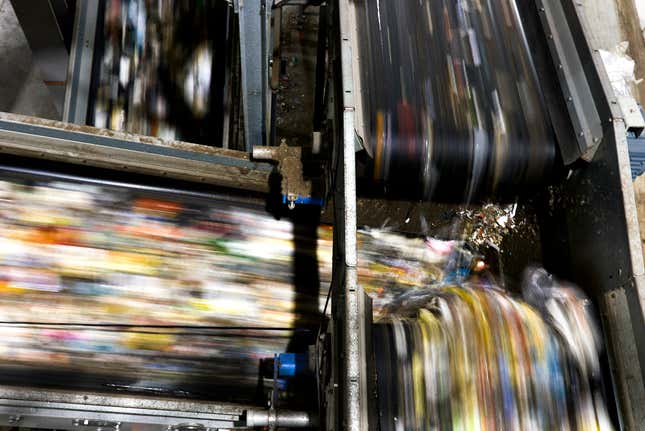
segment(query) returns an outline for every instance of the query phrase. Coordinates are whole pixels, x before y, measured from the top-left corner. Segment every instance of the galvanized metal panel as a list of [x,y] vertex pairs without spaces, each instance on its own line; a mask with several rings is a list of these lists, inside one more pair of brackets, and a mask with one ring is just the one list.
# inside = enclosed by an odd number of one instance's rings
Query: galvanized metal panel
[[92,72],[95,41],[99,7],[99,1],[78,1],[77,6],[74,30],[68,67],[67,80],[69,84],[66,89],[63,121],[82,125],[87,124],[87,120]]
[[267,101],[269,97],[268,56],[268,49],[270,34],[269,29],[270,5],[267,9],[266,0],[234,0],[235,10],[238,15],[240,34],[240,44],[242,95],[246,149],[250,152],[254,146],[266,144],[267,122],[269,110]]
[[[111,395],[91,392],[87,393],[29,388],[0,387],[0,423],[13,426],[54,428],[83,430],[101,428],[126,430],[133,429],[156,430],[165,430],[177,427],[182,424],[190,423],[208,428],[228,428],[239,426],[245,411],[254,409],[254,406],[200,402],[188,400],[174,400],[136,396]],[[98,422],[104,422],[103,427],[97,426]]]
[[569,179],[556,191],[556,204],[560,218],[553,219],[552,223],[566,226],[568,250],[549,250],[545,252],[570,256],[569,278],[585,289],[597,302],[603,321],[612,367],[612,376],[616,392],[619,409],[626,430],[637,430],[645,428],[645,366],[645,286],[643,282],[643,259],[624,128],[621,120],[616,119],[609,128],[592,162],[588,165],[573,172]]
[[368,356],[365,318],[371,321],[366,314],[365,295],[362,288],[358,284],[356,268],[357,262],[356,224],[356,164],[355,155],[356,117],[355,77],[357,73],[354,69],[354,40],[356,26],[353,17],[353,2],[346,0],[340,0],[339,5],[341,78],[342,102],[342,140],[339,144],[341,148],[342,190],[342,218],[344,251],[343,262],[345,269],[341,297],[343,301],[341,314],[342,358],[341,364],[342,398],[341,412],[344,430],[361,431],[369,429],[368,406],[368,379],[366,366]]
[[277,426],[298,428],[316,425],[316,419],[310,414],[306,412],[261,409],[256,406],[226,403],[214,403],[203,401],[170,399],[108,394],[93,392],[83,393],[67,391],[30,388],[16,388],[0,386],[0,424],[10,426],[88,431],[102,430],[109,431],[204,431],[218,429],[239,429],[255,427]]
[[643,259],[629,160],[625,124],[597,50],[590,44],[588,36],[590,30],[581,16],[583,3],[575,3],[566,12],[576,15],[579,41],[576,46],[583,65],[584,75],[580,78],[587,80],[593,101],[602,120],[603,138],[589,163],[573,170],[567,180],[553,189],[550,214],[542,225],[543,235],[566,235],[558,245],[545,250],[545,257],[552,262],[560,260],[567,277],[585,289],[595,300],[601,314],[608,349],[613,381],[622,424],[626,430],[639,430],[645,427],[645,353],[645,293]]
[[572,17],[566,13],[564,2],[556,2],[545,0],[536,0],[541,20],[547,36],[547,40],[564,96],[566,101],[570,119],[577,139],[577,149],[573,149],[570,142],[560,142],[565,164],[571,164],[580,157],[590,161],[602,137],[602,127],[600,117],[597,110],[587,81],[584,76],[583,59],[580,57],[571,25]]

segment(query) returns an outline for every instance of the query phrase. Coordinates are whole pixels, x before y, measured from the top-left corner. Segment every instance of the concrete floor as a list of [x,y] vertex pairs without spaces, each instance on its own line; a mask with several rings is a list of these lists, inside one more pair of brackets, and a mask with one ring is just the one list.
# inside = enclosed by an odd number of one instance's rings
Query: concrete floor
[[0,111],[9,112],[40,117],[50,119],[60,119],[62,112],[57,108],[51,93],[42,80],[38,69],[34,62],[30,48],[9,0],[0,0]]

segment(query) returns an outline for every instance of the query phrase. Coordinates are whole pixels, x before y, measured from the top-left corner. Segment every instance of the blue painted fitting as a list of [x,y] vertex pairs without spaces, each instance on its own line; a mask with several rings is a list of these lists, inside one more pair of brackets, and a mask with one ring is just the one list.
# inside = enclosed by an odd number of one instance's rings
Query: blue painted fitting
[[[303,198],[299,196],[295,201],[294,203],[297,205],[313,205],[320,206],[320,207],[324,206],[324,200],[323,198],[313,197]],[[287,204],[287,196],[283,194],[282,199],[283,204]]]
[[307,371],[308,367],[308,359],[307,354],[301,353],[296,354],[294,353],[283,353],[278,355],[278,373],[280,377],[293,377]]
[[628,136],[628,147],[630,159],[630,163],[632,172],[632,179],[635,180],[639,176],[645,172],[645,138],[641,137],[637,138]]

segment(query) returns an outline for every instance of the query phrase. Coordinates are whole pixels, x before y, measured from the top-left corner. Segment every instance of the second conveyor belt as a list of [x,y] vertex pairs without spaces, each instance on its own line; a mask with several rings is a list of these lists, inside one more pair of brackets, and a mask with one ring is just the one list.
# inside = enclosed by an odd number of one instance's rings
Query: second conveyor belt
[[556,163],[556,144],[518,9],[514,0],[489,1],[411,0],[395,1],[366,0],[355,3],[356,10],[363,123],[362,140],[371,160],[364,179],[376,183],[372,187],[390,197],[457,202],[505,199],[549,181]]

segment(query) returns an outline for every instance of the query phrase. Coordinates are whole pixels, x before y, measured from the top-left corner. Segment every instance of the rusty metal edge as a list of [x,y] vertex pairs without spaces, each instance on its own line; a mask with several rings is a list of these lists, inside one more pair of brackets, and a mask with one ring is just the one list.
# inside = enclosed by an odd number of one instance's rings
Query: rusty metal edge
[[245,152],[226,150],[178,141],[173,141],[42,119],[0,112],[0,153],[112,169],[149,175],[208,184],[217,186],[264,193],[269,192],[269,176],[274,168],[270,164],[253,162]]

